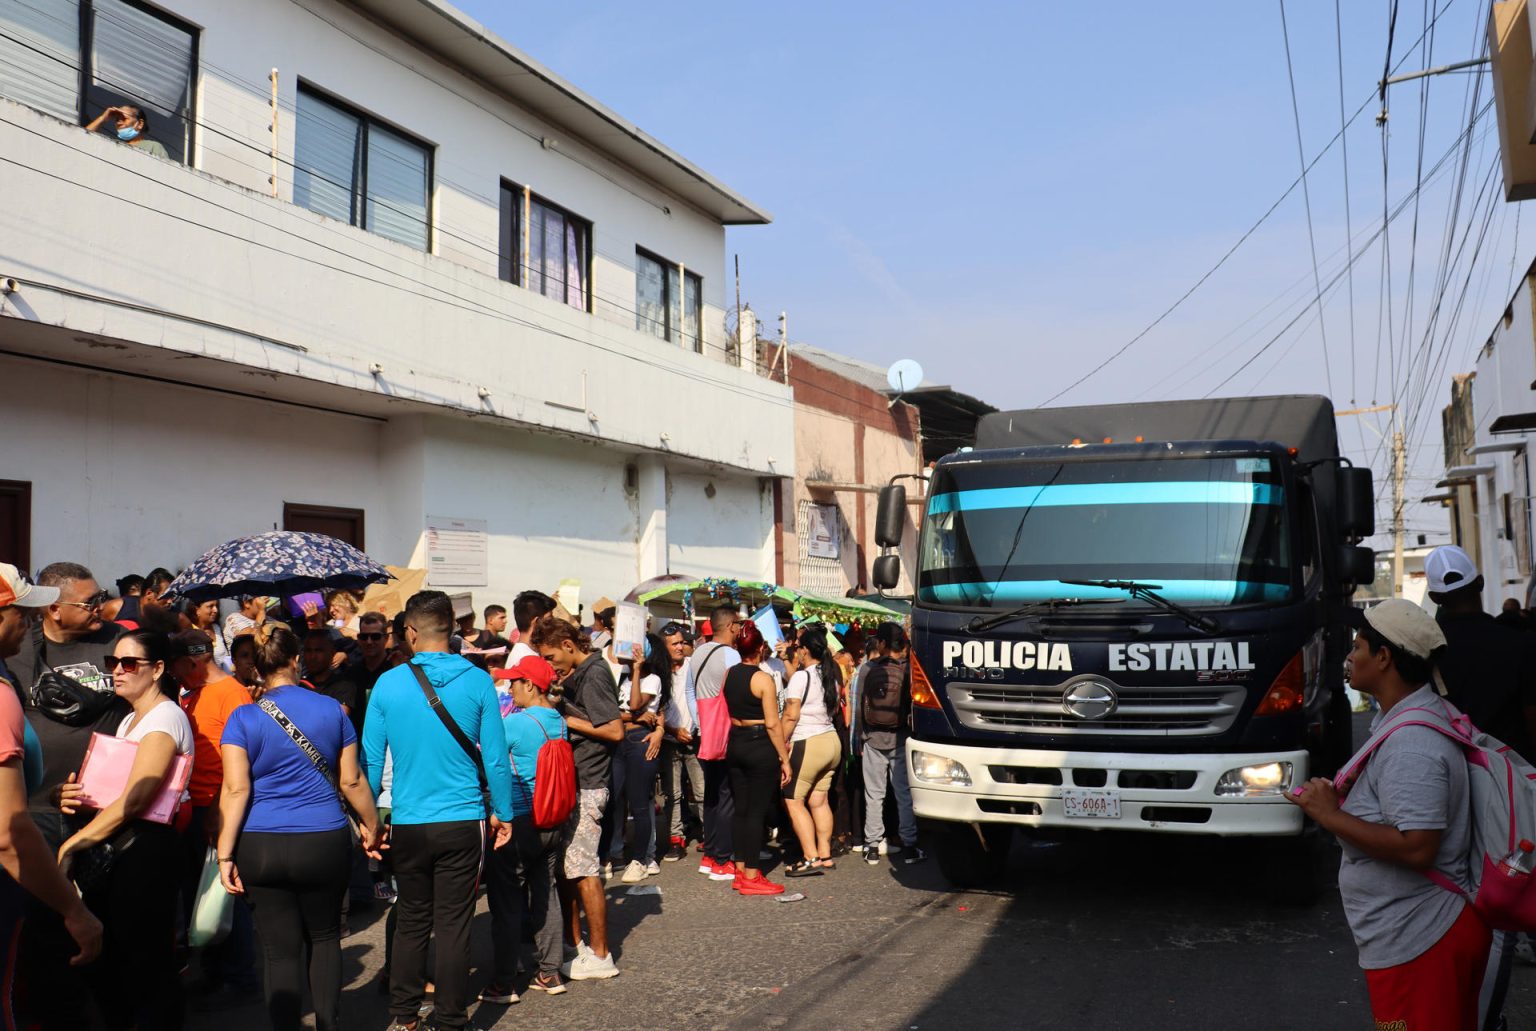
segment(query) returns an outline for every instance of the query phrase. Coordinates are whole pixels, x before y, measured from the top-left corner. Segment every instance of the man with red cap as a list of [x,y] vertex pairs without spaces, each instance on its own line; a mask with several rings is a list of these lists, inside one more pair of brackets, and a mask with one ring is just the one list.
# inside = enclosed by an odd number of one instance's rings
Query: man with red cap
[[561,840],[561,828],[542,830],[533,825],[532,810],[539,751],[547,741],[567,738],[566,724],[548,696],[555,679],[555,669],[540,656],[525,656],[508,668],[490,670],[495,681],[509,681],[516,710],[502,717],[513,774],[513,835],[511,845],[490,854],[486,886],[492,919],[493,979],[479,994],[479,1001],[506,1005],[518,1001],[514,980],[523,933],[522,922],[525,914],[530,922],[539,967],[528,987],[554,995],[568,990],[560,974],[562,955],[562,922],[556,879]]

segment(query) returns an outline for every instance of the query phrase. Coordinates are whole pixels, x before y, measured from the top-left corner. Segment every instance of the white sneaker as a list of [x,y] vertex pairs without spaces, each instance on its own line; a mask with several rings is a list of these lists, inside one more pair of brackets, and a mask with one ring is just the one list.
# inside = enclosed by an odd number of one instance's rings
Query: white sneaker
[[637,860],[633,860],[624,869],[621,879],[623,883],[632,884],[642,881],[646,875],[646,866]]
[[612,879],[613,874],[613,867],[611,862],[605,862],[600,869],[600,875],[605,882]]
[[645,872],[647,876],[656,876],[661,872],[661,868],[658,862],[654,860],[646,865]]
[[571,963],[570,980],[606,979],[614,977],[620,974],[611,954],[601,957],[587,951]]
[[581,956],[590,954],[590,947],[584,939],[578,942],[577,947],[563,946],[563,961],[559,969],[561,976],[570,979],[573,963]]

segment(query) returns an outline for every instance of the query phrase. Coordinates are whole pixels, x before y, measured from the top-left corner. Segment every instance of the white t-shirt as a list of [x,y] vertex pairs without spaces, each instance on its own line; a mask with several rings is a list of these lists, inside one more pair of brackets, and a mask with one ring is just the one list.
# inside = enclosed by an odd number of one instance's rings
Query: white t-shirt
[[801,702],[799,715],[791,737],[791,742],[802,740],[836,729],[826,708],[820,666],[812,666],[795,672],[791,677],[783,693],[783,702],[797,701]]
[[687,703],[686,686],[691,675],[689,666],[692,657],[684,659],[683,665],[673,670],[673,687],[665,718],[665,726],[687,730],[691,734],[696,731],[695,721]]
[[515,665],[524,658],[539,657],[538,653],[524,642],[519,641],[511,646],[507,664],[508,668]]
[[[193,733],[188,717],[176,702],[166,699],[158,704],[146,714],[129,730],[129,725],[136,717],[132,712],[120,722],[116,736],[137,743],[150,733],[161,732],[170,735],[174,742],[177,753],[188,756],[193,755],[194,749]],[[184,790],[180,802],[185,805],[190,799],[190,793]]]
[[[640,692],[644,695],[649,695],[650,699],[643,711],[651,713],[659,712],[661,684],[659,676],[655,674],[646,674],[640,682]],[[622,682],[622,697],[620,701],[620,708],[624,711],[630,711],[629,705],[630,695],[630,679],[627,675]]]

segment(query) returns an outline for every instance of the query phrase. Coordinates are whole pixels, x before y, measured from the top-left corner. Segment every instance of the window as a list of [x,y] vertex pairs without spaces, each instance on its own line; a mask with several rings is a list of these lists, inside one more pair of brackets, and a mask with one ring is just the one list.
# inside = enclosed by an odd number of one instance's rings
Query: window
[[591,311],[590,261],[592,224],[535,195],[527,194],[527,261],[523,262],[525,193],[522,187],[503,181],[501,188],[500,275],[503,279],[585,311]]
[[430,249],[431,147],[300,84],[298,95],[294,171],[294,203],[418,249]]
[[285,502],[283,512],[283,530],[291,531],[321,533],[343,541],[360,549],[364,549],[364,510],[312,505]]
[[110,106],[132,103],[145,111],[149,125],[148,137],[162,144],[172,159],[185,162],[191,152],[198,38],[194,26],[130,0],[0,0],[0,95],[82,125]]
[[31,530],[30,526],[31,482],[0,480],[0,560],[11,562],[25,573],[30,567]]
[[681,271],[678,265],[637,249],[636,260],[636,328],[664,340],[679,343],[693,351],[702,353],[702,278],[695,274]]

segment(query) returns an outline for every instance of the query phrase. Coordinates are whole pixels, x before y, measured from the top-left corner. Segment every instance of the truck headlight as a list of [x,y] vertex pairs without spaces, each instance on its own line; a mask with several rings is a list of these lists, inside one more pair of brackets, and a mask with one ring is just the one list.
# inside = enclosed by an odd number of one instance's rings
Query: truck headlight
[[949,758],[917,750],[911,753],[912,772],[915,779],[927,783],[957,786],[971,786],[972,780],[964,765]]
[[1223,774],[1216,785],[1215,794],[1219,796],[1238,796],[1247,797],[1278,796],[1290,789],[1293,776],[1293,765],[1288,762],[1272,762],[1229,770]]

